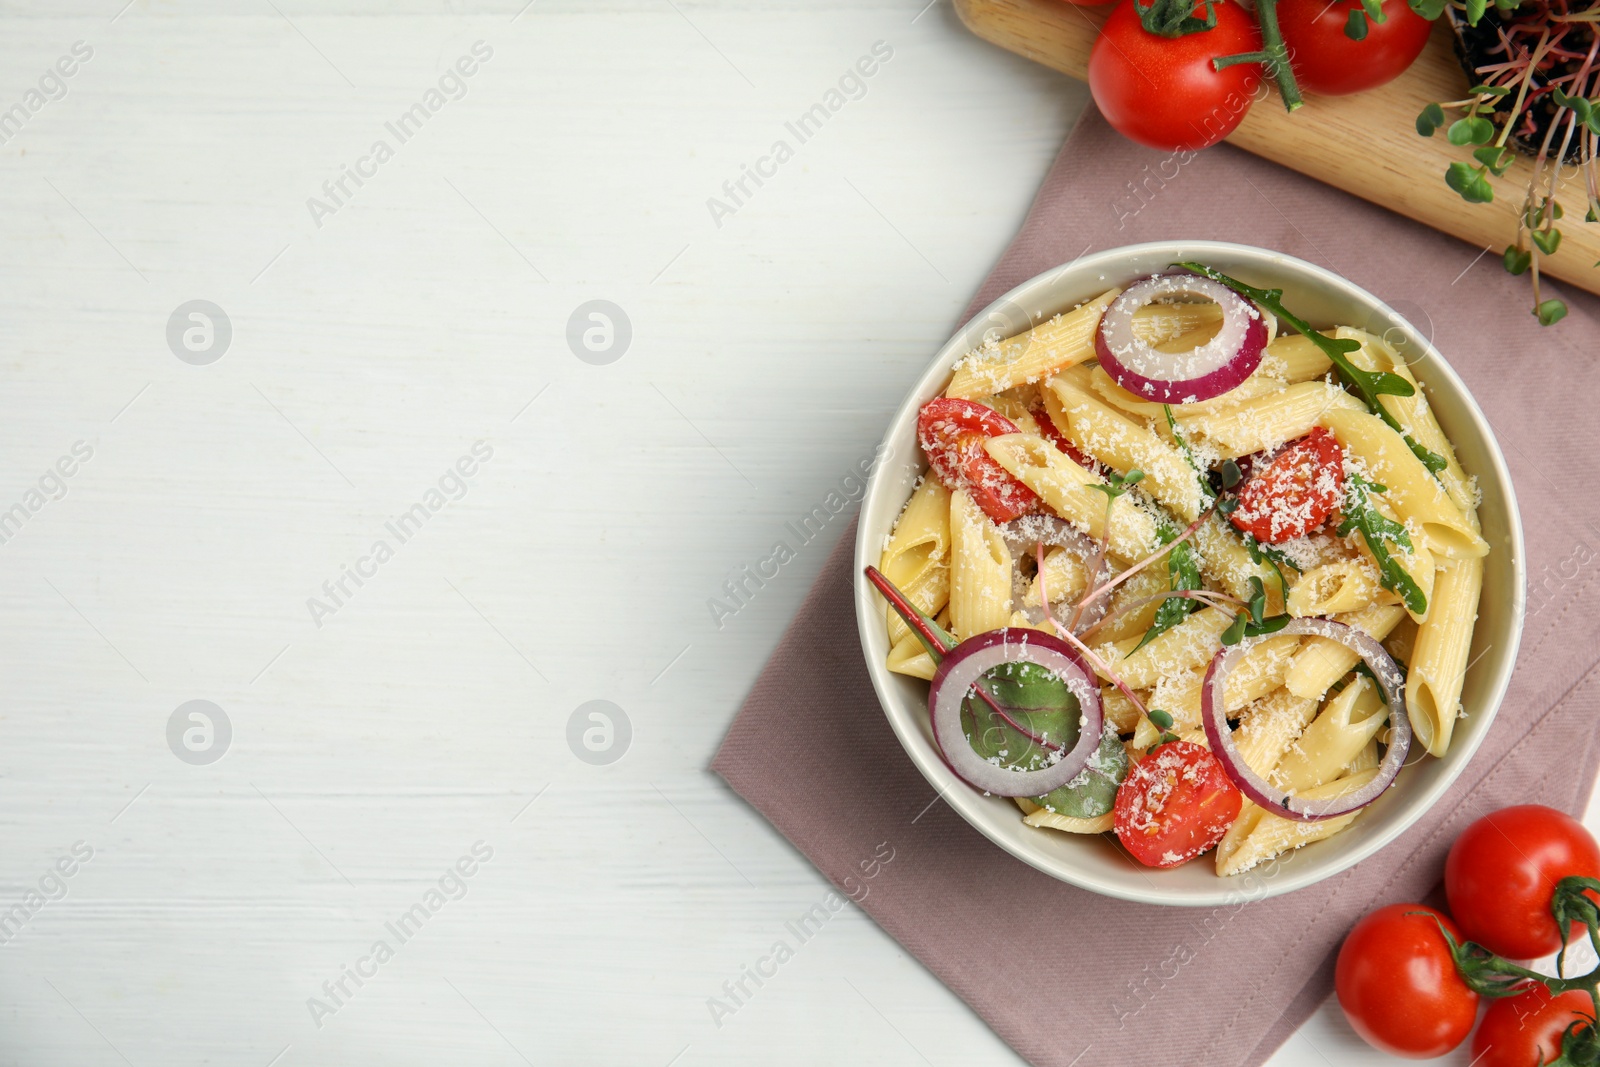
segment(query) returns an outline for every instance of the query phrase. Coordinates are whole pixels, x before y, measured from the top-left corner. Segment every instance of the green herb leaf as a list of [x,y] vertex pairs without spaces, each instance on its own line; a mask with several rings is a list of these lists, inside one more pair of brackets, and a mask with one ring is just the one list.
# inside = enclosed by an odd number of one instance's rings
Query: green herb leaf
[[1471,26],[1476,26],[1486,12],[1488,4],[1486,0],[1465,0],[1465,15],[1467,23]]
[[1482,96],[1502,97],[1508,95],[1511,91],[1509,87],[1481,84],[1472,86],[1468,91],[1469,95]]
[[1508,147],[1501,145],[1487,145],[1474,150],[1473,157],[1485,165],[1493,175],[1497,177],[1502,176],[1515,160],[1515,155]]
[[1243,476],[1242,471],[1235,459],[1225,459],[1221,467],[1221,478],[1224,489],[1231,489],[1237,486],[1242,480]]
[[[1191,550],[1191,542],[1183,542],[1169,552],[1166,560],[1169,577],[1169,588],[1173,591],[1185,591],[1203,588],[1198,562]],[[1179,623],[1200,607],[1199,601],[1181,597],[1170,597],[1159,601],[1151,624],[1133,651],[1142,647]],[[1164,546],[1175,540],[1182,533],[1172,523],[1162,520],[1158,525],[1157,532],[1158,541]]]
[[1253,575],[1249,576],[1249,583],[1252,593],[1248,603],[1248,610],[1252,623],[1259,625],[1263,621],[1266,603],[1266,596],[1263,584],[1258,576]]
[[1344,30],[1346,37],[1353,41],[1362,41],[1368,36],[1368,16],[1364,10],[1354,7],[1349,13]]
[[1445,122],[1445,115],[1440,103],[1430,103],[1419,114],[1416,120],[1416,129],[1420,135],[1431,137]]
[[1481,167],[1475,168],[1464,162],[1458,161],[1450,164],[1446,173],[1446,184],[1461,195],[1463,199],[1470,203],[1486,203],[1493,201],[1493,191],[1487,180],[1487,168]]
[[1244,636],[1245,629],[1249,622],[1248,616],[1242,613],[1235,616],[1234,621],[1220,634],[1220,641],[1225,646],[1231,646],[1239,643]]
[[1407,609],[1418,616],[1427,612],[1427,599],[1420,588],[1391,553],[1394,548],[1412,549],[1412,541],[1404,525],[1383,515],[1371,502],[1371,494],[1386,492],[1386,487],[1371,481],[1352,471],[1347,471],[1343,509],[1346,517],[1337,530],[1339,536],[1346,536],[1353,530],[1360,533],[1378,567],[1381,585],[1399,596]]
[[1169,729],[1173,726],[1174,720],[1170,713],[1160,709],[1152,708],[1149,712],[1148,716],[1151,722],[1157,727],[1164,730]]
[[1185,439],[1172,411],[1170,404],[1162,404],[1168,426],[1174,440],[1187,463],[1193,471],[1203,501],[1208,504],[1215,498],[1205,469],[1195,457],[1191,448]]
[[1409,5],[1413,12],[1424,19],[1431,21],[1438,19],[1442,14],[1449,0],[1409,0]]
[[1033,798],[1035,803],[1054,813],[1076,818],[1095,818],[1112,811],[1117,788],[1126,776],[1128,765],[1127,752],[1113,727],[1107,723],[1099,748],[1083,772],[1066,785],[1040,797]]
[[1451,144],[1461,146],[1469,144],[1486,144],[1494,138],[1494,127],[1488,119],[1474,116],[1469,116],[1456,121],[1447,129],[1447,138]]
[[[1186,269],[1226,285],[1267,309],[1315,344],[1339,370],[1342,379],[1361,394],[1369,409],[1402,436],[1411,452],[1433,473],[1445,469],[1447,461],[1410,437],[1393,414],[1378,399],[1384,395],[1407,397],[1414,395],[1415,387],[1404,378],[1389,372],[1369,372],[1356,367],[1346,356],[1361,347],[1354,339],[1339,339],[1327,337],[1287,310],[1281,303],[1282,289],[1266,290],[1247,285],[1199,262],[1181,262],[1172,265]],[[1468,167],[1463,162],[1451,166]]]
[[1503,255],[1503,263],[1506,271],[1513,275],[1520,275],[1526,272],[1531,266],[1531,253],[1518,248],[1514,245],[1509,245]]
[[1547,230],[1536,230],[1530,233],[1530,237],[1535,245],[1543,252],[1548,255],[1553,255],[1560,246],[1562,235],[1560,230],[1554,228]]
[[1540,303],[1534,311],[1541,325],[1548,326],[1555,324],[1567,315],[1568,309],[1563,301],[1553,298]]

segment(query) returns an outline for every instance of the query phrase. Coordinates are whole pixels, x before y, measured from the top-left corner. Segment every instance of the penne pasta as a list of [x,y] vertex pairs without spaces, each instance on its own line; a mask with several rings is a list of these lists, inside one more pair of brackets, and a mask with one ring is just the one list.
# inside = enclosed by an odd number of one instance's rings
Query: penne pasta
[[1111,644],[1097,650],[1106,663],[1133,689],[1150,689],[1166,674],[1191,670],[1208,661],[1221,646],[1220,636],[1233,621],[1232,615],[1214,608],[1206,608],[1191,614],[1181,622],[1136,651],[1131,651],[1136,639],[1126,640],[1127,650]]
[[[1037,493],[1057,514],[1095,539],[1106,532],[1107,496],[1089,487],[1102,482],[1040,437],[1018,434],[990,438],[984,444],[989,455],[1013,476]],[[1152,552],[1157,542],[1155,517],[1140,508],[1132,498],[1125,495],[1117,499],[1111,509],[1109,548],[1112,555],[1125,561],[1136,560]]]
[[1273,393],[1249,400],[1219,412],[1179,418],[1180,427],[1186,435],[1195,435],[1223,458],[1237,458],[1271,448],[1282,442],[1303,436],[1333,411],[1364,412],[1361,403],[1337,387],[1323,382],[1314,381],[1295,384]]
[[[1297,696],[1309,699],[1319,699],[1328,688],[1352,669],[1359,660],[1359,655],[1342,644],[1320,637],[1307,637],[1285,677],[1285,688]],[[1354,627],[1381,641],[1406,615],[1405,609],[1397,605],[1375,605],[1351,614],[1336,616],[1334,620]]]
[[1304,572],[1292,585],[1287,605],[1288,613],[1296,617],[1324,616],[1359,611],[1371,605],[1398,603],[1398,597],[1382,587],[1378,570],[1369,558],[1361,557],[1321,565]]
[[1250,582],[1251,577],[1259,579],[1267,595],[1267,613],[1276,614],[1284,611],[1284,599],[1277,573],[1267,563],[1254,561],[1239,534],[1226,520],[1214,515],[1196,530],[1194,541],[1199,550],[1202,574],[1212,579],[1230,595],[1247,602],[1253,592]]
[[950,522],[952,553],[950,585],[950,614],[952,633],[959,639],[1009,625],[1012,614],[1012,561],[1001,532],[977,506],[965,490],[950,493]]
[[[1091,394],[1078,380],[1060,374],[1049,381],[1043,391],[1047,408],[1058,427],[1065,420],[1065,434],[1079,449],[1122,474],[1137,468],[1145,474],[1139,487],[1187,523],[1198,517],[1205,503],[1197,473],[1176,447]],[[1052,399],[1059,405],[1059,415]]]
[[1418,626],[1406,691],[1407,707],[1417,739],[1430,754],[1440,756],[1447,752],[1459,708],[1459,703],[1482,586],[1483,568],[1482,559],[1465,559],[1446,565],[1438,573],[1434,587],[1434,601],[1427,618]]
[[[879,568],[918,609],[929,615],[935,615],[949,598],[950,516],[950,493],[932,473],[924,476],[899,517],[879,562]],[[897,644],[910,635],[910,629],[893,610],[885,606],[891,644]]]
[[1366,469],[1369,478],[1388,487],[1384,494],[1398,518],[1421,529],[1424,542],[1437,555],[1452,559],[1477,558],[1487,553],[1488,545],[1437,481],[1409,449],[1399,435],[1374,414],[1342,408],[1325,412],[1321,421],[1336,436],[1349,455]]
[[1024,333],[974,350],[957,364],[945,396],[964,399],[980,399],[1022,384],[1039,381],[1061,369],[1095,357],[1094,340],[1104,308],[1121,292],[1113,289],[1093,300],[1043,322]]
[[1363,370],[1392,372],[1408,381],[1416,391],[1410,398],[1386,394],[1378,400],[1396,419],[1411,438],[1423,447],[1444,458],[1446,465],[1436,476],[1453,502],[1476,530],[1477,491],[1461,466],[1453,446],[1440,427],[1427,401],[1425,392],[1408,365],[1386,341],[1367,332],[1347,327],[1334,330],[1334,337],[1357,340],[1362,347],[1346,357]]
[[[1246,836],[1225,857],[1222,848],[1218,848],[1217,871],[1219,875],[1230,876],[1243,873],[1263,862],[1281,854],[1327,838],[1345,829],[1360,815],[1360,811],[1330,819],[1308,822],[1287,819],[1268,813],[1257,807],[1257,816],[1250,821]],[[1360,788],[1376,777],[1375,769],[1353,774],[1302,792],[1304,797],[1316,799],[1342,795]],[[1242,816],[1234,825],[1239,826],[1245,821]]]
[[1268,778],[1274,784],[1296,793],[1339,777],[1350,763],[1374,740],[1388,719],[1388,712],[1378,687],[1364,675],[1355,675],[1347,686],[1328,700],[1323,709],[1282,757]]
[[1279,689],[1258,700],[1239,714],[1240,725],[1233,735],[1235,743],[1245,763],[1258,774],[1265,776],[1272,771],[1304,728],[1314,719],[1318,709],[1317,701],[1296,696],[1285,689]]

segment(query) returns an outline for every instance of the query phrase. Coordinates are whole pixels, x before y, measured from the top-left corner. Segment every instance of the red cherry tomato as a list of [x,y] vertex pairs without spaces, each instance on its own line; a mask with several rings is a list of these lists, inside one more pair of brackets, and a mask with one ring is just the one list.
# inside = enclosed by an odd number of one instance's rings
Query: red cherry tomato
[[[1560,930],[1549,909],[1553,890],[1559,879],[1571,875],[1600,878],[1600,847],[1582,824],[1559,810],[1539,805],[1522,805],[1496,811],[1469,826],[1453,844],[1445,865],[1445,883],[1450,909],[1468,938],[1503,956],[1521,960],[1535,959],[1559,950]],[[1574,923],[1572,932],[1582,940],[1584,928]]]
[[1343,448],[1328,430],[1315,426],[1308,435],[1287,446],[1264,464],[1257,460],[1238,494],[1239,505],[1229,518],[1237,528],[1252,535],[1259,542],[1274,544],[1301,537],[1325,523],[1344,494]]
[[1385,84],[1404,72],[1418,57],[1428,41],[1433,24],[1412,11],[1406,0],[1384,0],[1381,9],[1386,18],[1380,23],[1367,18],[1367,35],[1360,41],[1352,40],[1345,31],[1352,11],[1361,10],[1360,0],[1281,0],[1276,8],[1281,31],[1291,56],[1291,65],[1302,90],[1327,95],[1342,95],[1360,92]]
[[1564,1032],[1575,1023],[1588,1023],[1594,1010],[1593,1002],[1584,991],[1574,990],[1553,997],[1543,984],[1536,984],[1524,993],[1492,1001],[1473,1038],[1473,1067],[1533,1067],[1554,1061],[1560,1053]]
[[971,401],[951,398],[935,398],[922,408],[918,418],[918,441],[937,476],[949,488],[966,490],[982,511],[997,523],[1004,523],[1039,509],[1042,505],[1037,495],[1012,476],[987,453],[982,443],[985,438],[1021,432],[1016,425],[992,409]]
[[1261,50],[1260,34],[1253,17],[1232,0],[1215,2],[1216,26],[1172,39],[1145,29],[1133,0],[1121,0],[1107,19],[1093,47],[1088,67],[1088,80],[1094,100],[1109,123],[1126,137],[1148,147],[1169,151],[1197,150],[1219,142],[1239,126],[1263,77],[1259,64],[1239,64],[1217,71],[1211,63],[1214,58]]
[[1390,1054],[1413,1058],[1438,1057],[1457,1047],[1470,1033],[1476,1018],[1479,997],[1461,980],[1435,917],[1459,939],[1459,933],[1449,918],[1420,904],[1394,904],[1376,910],[1356,924],[1341,947],[1336,966],[1336,992],[1341,1007],[1356,1032],[1371,1045]]
[[1114,829],[1120,841],[1138,861],[1149,867],[1164,868],[1180,866],[1216,845],[1238,816],[1243,800],[1216,757],[1202,745],[1184,741],[1172,741],[1159,746],[1131,769],[1116,793],[1114,805]]

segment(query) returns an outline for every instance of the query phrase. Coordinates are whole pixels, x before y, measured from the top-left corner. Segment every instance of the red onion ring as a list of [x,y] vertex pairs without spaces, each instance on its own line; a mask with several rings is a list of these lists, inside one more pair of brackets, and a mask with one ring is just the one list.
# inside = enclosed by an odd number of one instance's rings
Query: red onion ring
[[[1262,311],[1225,285],[1185,272],[1151,276],[1131,284],[1106,308],[1096,333],[1096,349],[1100,365],[1119,386],[1140,398],[1159,403],[1194,403],[1212,398],[1239,386],[1259,365],[1269,336]],[[1215,337],[1185,353],[1164,353],[1143,341],[1134,332],[1134,312],[1164,297],[1185,296],[1209,298],[1222,308],[1223,322]]]
[[[1202,687],[1203,721],[1211,749],[1217,755],[1229,777],[1246,796],[1266,810],[1284,818],[1303,822],[1324,820],[1354,812],[1371,803],[1394,783],[1405,761],[1413,735],[1403,697],[1404,679],[1397,664],[1376,639],[1353,627],[1324,618],[1298,618],[1272,634],[1246,639],[1217,653],[1208,668]],[[1237,749],[1226,719],[1225,684],[1232,669],[1250,650],[1266,639],[1283,635],[1308,635],[1331,639],[1355,651],[1373,672],[1389,709],[1390,731],[1386,753],[1373,780],[1361,788],[1341,796],[1319,799],[1303,799],[1285,794],[1251,770]]]
[[[1030,554],[1036,544],[1042,544],[1065,548],[1091,566],[1099,554],[1101,565],[1099,573],[1090,579],[1088,590],[1096,589],[1111,577],[1111,564],[1092,539],[1062,519],[1053,515],[1033,514],[1002,524],[999,528],[1012,559],[1012,602],[1031,624],[1040,625],[1044,620],[1044,608],[1035,606],[1023,606],[1029,585],[1021,570],[1021,560]],[[1080,619],[1074,632],[1080,633],[1099,621],[1107,610],[1109,598],[1101,595],[1091,604]],[[1065,628],[1069,619],[1053,612],[1056,623]],[[1074,603],[1061,601],[1054,606],[1071,610]]]
[[[931,683],[928,698],[934,737],[948,765],[959,777],[979,789],[998,796],[1041,796],[1069,783],[1083,771],[1101,743],[1103,716],[1099,687],[1075,651],[1058,638],[1036,630],[1008,627],[979,634],[962,642],[943,659]],[[1068,752],[1051,752],[1056,762],[1034,771],[1011,770],[990,762],[972,749],[963,729],[960,711],[969,694],[987,672],[1009,663],[1030,663],[1055,673],[1078,700],[1080,712],[1078,743]]]

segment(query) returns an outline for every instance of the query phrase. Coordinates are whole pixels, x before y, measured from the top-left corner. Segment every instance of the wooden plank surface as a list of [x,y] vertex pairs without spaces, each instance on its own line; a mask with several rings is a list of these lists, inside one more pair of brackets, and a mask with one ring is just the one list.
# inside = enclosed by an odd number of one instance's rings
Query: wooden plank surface
[[[1495,184],[1495,201],[1470,206],[1444,184],[1443,175],[1450,162],[1469,159],[1466,150],[1450,145],[1441,134],[1428,139],[1415,134],[1414,118],[1427,103],[1461,98],[1469,84],[1454,58],[1449,31],[1440,25],[1422,56],[1404,75],[1378,90],[1349,97],[1308,97],[1308,105],[1291,115],[1272,97],[1255,105],[1228,141],[1248,151],[1324,181],[1498,254],[1515,237],[1518,215],[1533,167],[1524,156]],[[953,0],[960,18],[975,34],[995,44],[1080,79],[1085,78],[1092,42],[1110,7],[1083,8],[1058,0]],[[1569,212],[1559,253],[1542,260],[1544,272],[1592,292],[1600,292],[1600,227],[1577,222],[1582,194],[1574,183],[1566,197]]]

